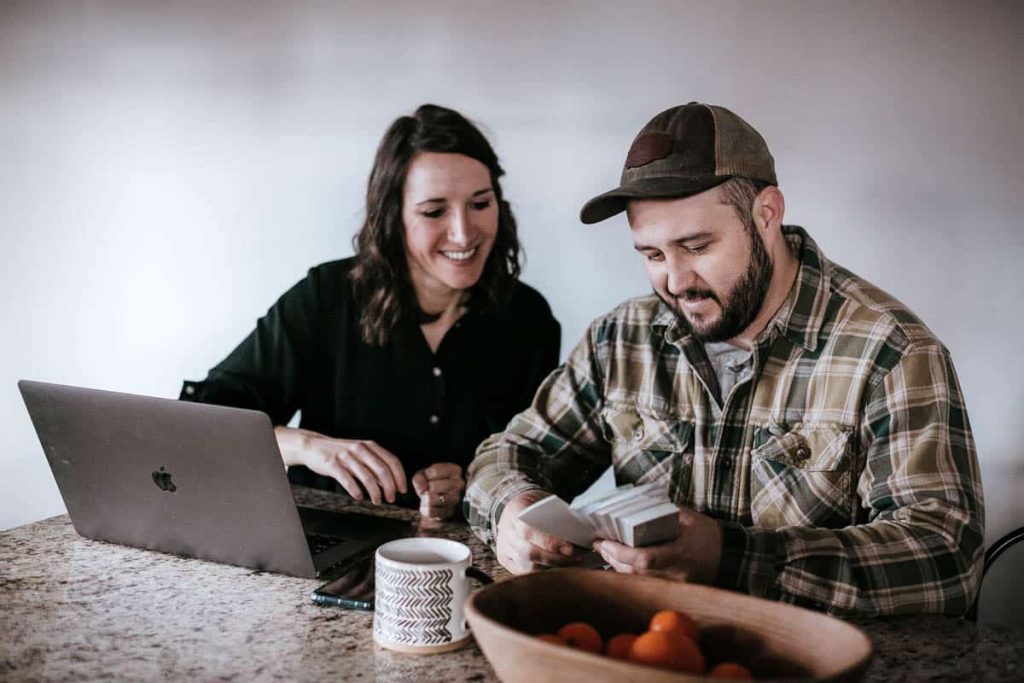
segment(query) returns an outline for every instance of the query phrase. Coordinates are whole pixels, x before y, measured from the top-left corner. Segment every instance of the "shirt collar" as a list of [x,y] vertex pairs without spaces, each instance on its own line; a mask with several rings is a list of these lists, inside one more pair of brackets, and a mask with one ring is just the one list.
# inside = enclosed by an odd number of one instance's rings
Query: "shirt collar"
[[659,297],[657,312],[651,323],[652,327],[661,327],[674,328],[679,323],[675,314]]
[[[831,265],[814,241],[803,228],[796,226],[782,226],[782,232],[794,254],[800,261],[799,271],[794,285],[782,306],[755,341],[755,345],[762,343],[770,335],[780,333],[812,352],[816,349],[830,294],[829,284]],[[665,327],[665,340],[674,344],[689,336],[689,332],[680,322],[673,311],[664,302],[659,301],[658,311],[652,321],[652,327]]]
[[759,337],[759,342],[774,329],[796,343],[813,352],[817,348],[820,333],[825,321],[826,310],[831,294],[830,288],[831,264],[814,241],[803,228],[796,226],[782,226],[782,231],[793,253],[799,259],[800,265],[796,280],[785,302]]

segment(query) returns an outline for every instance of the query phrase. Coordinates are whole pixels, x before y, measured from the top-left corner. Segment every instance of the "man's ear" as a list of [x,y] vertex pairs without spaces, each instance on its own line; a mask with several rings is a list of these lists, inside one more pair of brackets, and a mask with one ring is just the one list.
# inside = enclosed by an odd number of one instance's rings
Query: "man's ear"
[[785,201],[783,195],[777,186],[766,186],[755,198],[752,209],[752,215],[756,225],[763,235],[779,231],[783,222],[785,207]]

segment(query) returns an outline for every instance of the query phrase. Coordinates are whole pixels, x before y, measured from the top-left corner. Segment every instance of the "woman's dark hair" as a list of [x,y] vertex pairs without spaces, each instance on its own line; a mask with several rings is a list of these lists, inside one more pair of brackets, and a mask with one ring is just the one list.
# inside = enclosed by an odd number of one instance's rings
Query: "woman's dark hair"
[[353,240],[355,263],[349,275],[355,301],[360,311],[360,331],[365,343],[384,346],[401,321],[410,318],[421,322],[432,319],[420,309],[407,267],[402,212],[404,184],[411,160],[419,152],[458,153],[477,160],[488,168],[499,212],[497,234],[479,281],[469,291],[465,306],[478,311],[496,310],[506,302],[516,284],[520,270],[520,248],[517,237],[517,226],[510,207],[504,199],[499,179],[504,173],[491,146],[479,130],[458,112],[426,103],[411,116],[402,116],[392,123],[379,145],[368,183],[365,221]]

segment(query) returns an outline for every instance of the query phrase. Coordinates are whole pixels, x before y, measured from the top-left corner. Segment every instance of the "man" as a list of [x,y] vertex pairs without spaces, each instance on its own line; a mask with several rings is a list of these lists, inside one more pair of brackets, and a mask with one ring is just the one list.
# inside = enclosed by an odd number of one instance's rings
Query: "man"
[[682,534],[674,541],[638,549],[601,539],[593,547],[618,572],[658,574],[847,614],[965,613],[977,592],[983,548],[983,500],[976,454],[960,388],[948,351],[923,323],[895,299],[827,259],[803,228],[783,225],[785,202],[777,184],[773,160],[762,137],[740,117],[722,107],[693,103],[663,111],[643,128],[628,151],[620,186],[587,202],[580,215],[583,223],[595,223],[624,210],[656,296],[630,300],[595,321],[567,361],[541,387],[531,408],[481,445],[468,473],[466,515],[481,538],[494,542],[500,562],[513,573],[578,562],[581,550],[518,521],[517,512],[552,492],[568,499],[581,492],[611,464],[618,484],[664,480],[679,511]]

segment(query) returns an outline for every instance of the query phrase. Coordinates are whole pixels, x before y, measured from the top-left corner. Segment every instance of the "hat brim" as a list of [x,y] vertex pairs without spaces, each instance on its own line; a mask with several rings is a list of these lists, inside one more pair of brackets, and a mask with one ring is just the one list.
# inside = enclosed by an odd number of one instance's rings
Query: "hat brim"
[[595,197],[585,203],[580,212],[580,220],[585,224],[597,223],[624,211],[629,200],[634,199],[659,198],[683,198],[704,192],[729,180],[733,176],[714,176],[692,179],[673,177],[660,177],[646,178],[625,184]]

